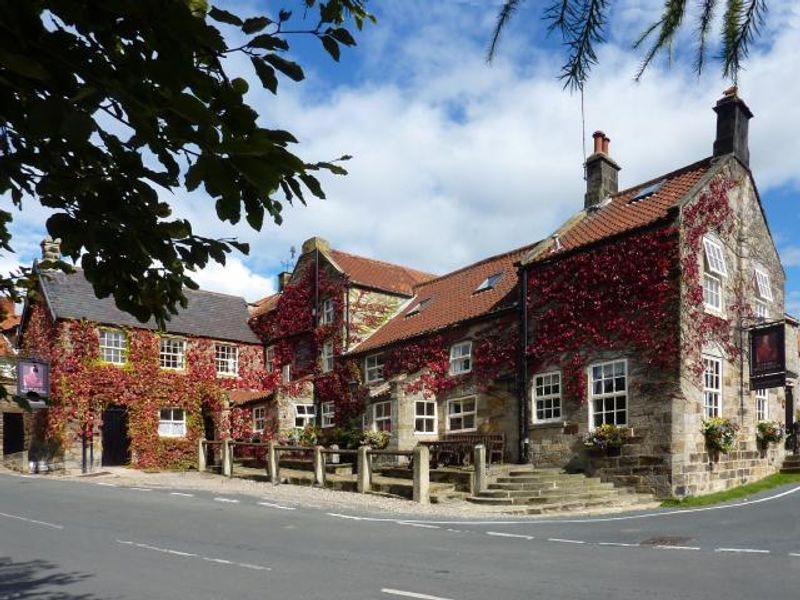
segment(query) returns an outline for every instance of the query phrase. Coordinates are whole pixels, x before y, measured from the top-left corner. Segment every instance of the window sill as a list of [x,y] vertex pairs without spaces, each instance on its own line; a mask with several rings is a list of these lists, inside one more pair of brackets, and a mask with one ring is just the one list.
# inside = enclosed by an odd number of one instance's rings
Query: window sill
[[446,433],[450,434],[451,433],[473,433],[477,432],[477,427],[468,429],[453,430],[451,429],[446,431]]
[[704,305],[704,312],[707,314],[723,319],[727,320],[725,312],[719,309],[712,307],[708,305]]
[[569,423],[565,421],[561,420],[547,420],[545,421],[536,421],[531,424],[531,427],[535,429],[543,429],[564,428],[568,427]]
[[216,375],[218,378],[229,379],[234,379],[239,378],[239,374],[237,372],[236,374],[230,373],[221,373],[217,372]]
[[424,432],[414,431],[412,435],[420,437],[425,436],[429,436],[427,437],[434,436],[438,436],[438,432]]

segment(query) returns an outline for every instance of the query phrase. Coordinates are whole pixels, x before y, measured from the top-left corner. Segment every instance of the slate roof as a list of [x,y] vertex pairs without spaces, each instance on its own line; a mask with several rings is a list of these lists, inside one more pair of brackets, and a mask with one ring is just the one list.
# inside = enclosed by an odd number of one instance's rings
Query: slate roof
[[[186,289],[184,291],[189,305],[167,323],[167,332],[171,333],[255,344],[261,343],[248,324],[249,315],[244,298],[207,291]],[[92,286],[86,279],[81,268],[70,274],[54,271],[40,272],[41,286],[49,308],[57,319],[84,319],[102,324],[157,330],[156,322],[141,323],[131,315],[118,309],[111,297],[100,299],[95,296]]]
[[[389,321],[352,351],[354,355],[427,333],[431,333],[470,319],[490,314],[513,306],[517,300],[517,289],[518,273],[515,264],[535,246],[528,245],[503,254],[491,257],[448,274],[421,284],[415,288],[415,297],[409,302]],[[493,288],[480,291],[475,291],[487,278],[498,273],[502,274]],[[421,302],[425,302],[424,307],[416,314],[410,315]]]
[[[622,191],[612,196],[607,204],[602,204],[593,209],[583,211],[558,233],[562,251],[574,250],[609,237],[645,226],[666,217],[669,209],[676,207],[692,188],[708,173],[716,166],[710,157]],[[549,251],[541,252],[537,249],[523,260],[523,265],[551,258],[555,255]],[[639,200],[634,200],[638,193],[657,183],[662,185],[655,192]]]
[[265,314],[275,309],[281,296],[280,292],[263,298],[255,302],[250,306],[249,310],[251,319]]
[[437,277],[436,275],[378,260],[363,257],[332,249],[328,253],[335,263],[348,277],[352,283],[362,286],[410,297],[414,295],[414,286]]

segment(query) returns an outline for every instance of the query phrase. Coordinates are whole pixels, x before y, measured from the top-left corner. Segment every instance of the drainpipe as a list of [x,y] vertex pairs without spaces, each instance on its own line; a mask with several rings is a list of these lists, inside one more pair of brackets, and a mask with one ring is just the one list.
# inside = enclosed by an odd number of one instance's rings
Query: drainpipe
[[350,293],[351,285],[349,281],[348,281],[345,287],[345,352],[349,351],[350,341]]
[[527,292],[528,282],[528,271],[526,267],[520,266],[520,296],[518,304],[520,312],[518,344],[518,372],[517,377],[518,385],[517,394],[518,398],[519,430],[519,461],[522,465],[530,460],[529,453],[530,437],[529,414],[527,398],[527,359],[526,352],[528,329]]
[[[314,269],[314,301],[312,319],[312,335],[314,330],[318,327],[319,323],[319,248],[315,246]],[[316,380],[314,380],[312,390],[312,399],[315,409],[315,426],[321,426],[321,404],[317,393]],[[315,348],[317,351],[315,357],[315,361],[319,361],[319,348]]]

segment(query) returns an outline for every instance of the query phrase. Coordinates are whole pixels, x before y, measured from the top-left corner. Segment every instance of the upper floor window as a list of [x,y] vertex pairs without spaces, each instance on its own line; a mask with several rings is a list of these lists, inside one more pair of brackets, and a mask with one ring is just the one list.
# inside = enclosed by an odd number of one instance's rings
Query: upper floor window
[[99,342],[100,357],[102,361],[115,364],[125,364],[127,356],[127,339],[125,333],[119,330],[101,329],[99,332]]
[[323,301],[322,305],[321,316],[321,324],[333,324],[335,317],[335,304],[333,298],[328,298]]
[[533,388],[534,396],[534,414],[536,422],[540,422],[561,419],[561,374],[558,372],[552,372],[534,376],[534,384]]
[[186,340],[181,338],[167,337],[161,337],[160,342],[160,350],[159,357],[160,367],[168,369],[181,370],[186,369],[186,359],[185,355],[186,347]]
[[274,372],[275,368],[275,350],[274,346],[267,346],[265,353],[265,367],[268,373]]
[[722,289],[721,278],[708,272],[703,274],[703,295],[705,307],[718,312],[722,310]]
[[160,410],[158,432],[159,436],[164,437],[184,437],[186,434],[186,419],[185,410],[178,408],[165,408]]
[[727,277],[727,267],[723,248],[720,242],[712,238],[704,237],[703,240],[707,267],[709,271],[723,277]]
[[623,425],[627,424],[627,360],[618,360],[590,365],[589,370],[591,399],[590,404],[591,422],[594,428],[604,424]]
[[755,314],[757,318],[765,320],[769,318],[769,311],[767,303],[761,300],[756,300],[755,309]]
[[384,401],[374,404],[374,427],[376,431],[392,432],[392,401]]
[[770,281],[769,273],[759,268],[755,268],[755,277],[759,298],[766,301],[773,301],[773,296]]
[[291,382],[292,378],[292,364],[287,364],[282,367],[282,383],[286,384],[287,383]]
[[472,341],[464,341],[453,345],[450,350],[450,366],[449,371],[451,375],[457,375],[467,373],[471,371],[471,357]]
[[323,402],[321,406],[321,427],[326,428],[333,427],[335,420],[335,411],[334,402],[328,401],[330,402]]
[[265,430],[266,420],[266,406],[258,406],[253,409],[253,432],[262,432]]
[[215,344],[215,361],[216,373],[219,375],[238,375],[238,370],[239,349],[238,346],[227,344]]
[[323,343],[322,350],[321,361],[322,359],[322,372],[325,373],[329,372],[333,370],[334,356],[334,347],[333,340],[328,340]]
[[376,354],[365,357],[365,379],[367,383],[379,381],[383,380],[384,358],[382,354]]
[[768,417],[768,401],[769,397],[768,393],[768,389],[759,389],[755,390],[756,412],[756,421],[765,421]]
[[721,412],[721,403],[722,389],[721,385],[722,377],[722,362],[719,358],[707,356],[703,356],[704,368],[704,416],[707,418],[720,416]]

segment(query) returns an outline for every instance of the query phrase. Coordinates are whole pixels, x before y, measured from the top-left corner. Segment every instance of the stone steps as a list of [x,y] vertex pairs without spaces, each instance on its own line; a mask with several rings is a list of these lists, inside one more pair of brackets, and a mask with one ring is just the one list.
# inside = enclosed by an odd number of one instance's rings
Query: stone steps
[[785,474],[800,474],[800,455],[789,455],[785,457],[780,473]]
[[597,479],[584,478],[584,480],[570,480],[562,482],[557,481],[532,483],[522,482],[493,483],[488,485],[488,490],[530,491],[538,492],[557,490],[561,490],[568,491],[574,489],[614,489],[614,485],[609,482],[603,482]]

